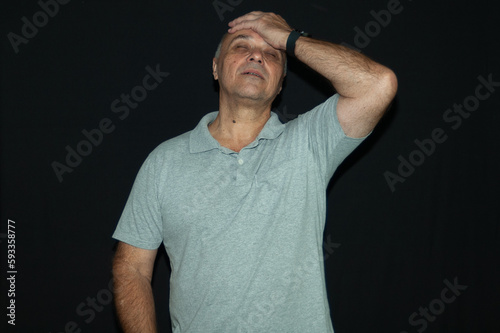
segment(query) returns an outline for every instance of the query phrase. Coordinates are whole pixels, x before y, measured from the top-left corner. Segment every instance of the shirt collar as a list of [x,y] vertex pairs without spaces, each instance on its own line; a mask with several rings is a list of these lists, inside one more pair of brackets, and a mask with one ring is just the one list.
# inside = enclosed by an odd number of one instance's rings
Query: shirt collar
[[[207,114],[203,117],[195,128],[191,131],[189,144],[191,153],[197,153],[215,149],[220,149],[222,148],[218,142],[210,133],[208,129],[208,125],[215,120],[218,114],[218,110]],[[255,140],[246,147],[253,147],[257,146],[260,139],[267,139],[271,140],[276,138],[283,132],[285,125],[279,119],[276,113],[271,112],[271,116]]]

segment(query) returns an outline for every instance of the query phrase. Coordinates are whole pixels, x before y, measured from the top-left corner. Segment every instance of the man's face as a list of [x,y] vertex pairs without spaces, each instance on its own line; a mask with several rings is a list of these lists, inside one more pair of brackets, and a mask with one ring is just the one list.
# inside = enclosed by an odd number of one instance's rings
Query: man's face
[[213,74],[215,79],[219,81],[219,85],[222,93],[230,98],[246,98],[257,101],[263,101],[270,104],[281,90],[284,75],[284,69],[285,57],[284,52],[275,49],[261,38],[258,34],[251,30],[241,30],[233,34],[229,34],[224,38],[219,58],[214,58],[213,63]]

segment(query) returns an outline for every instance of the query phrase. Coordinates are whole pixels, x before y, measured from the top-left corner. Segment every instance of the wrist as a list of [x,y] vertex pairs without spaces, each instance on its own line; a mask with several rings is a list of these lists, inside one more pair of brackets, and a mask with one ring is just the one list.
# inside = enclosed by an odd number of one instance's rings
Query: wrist
[[295,46],[296,42],[301,36],[305,37],[309,37],[310,35],[306,32],[295,29],[296,30],[292,30],[288,36],[286,44],[286,52],[288,56],[295,57]]

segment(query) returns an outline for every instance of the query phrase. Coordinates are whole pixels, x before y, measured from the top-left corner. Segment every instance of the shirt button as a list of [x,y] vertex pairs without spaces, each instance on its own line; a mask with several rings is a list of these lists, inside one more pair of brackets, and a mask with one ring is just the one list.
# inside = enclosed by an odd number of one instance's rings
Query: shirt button
[[238,160],[239,165],[242,165],[244,162],[241,158],[239,159]]

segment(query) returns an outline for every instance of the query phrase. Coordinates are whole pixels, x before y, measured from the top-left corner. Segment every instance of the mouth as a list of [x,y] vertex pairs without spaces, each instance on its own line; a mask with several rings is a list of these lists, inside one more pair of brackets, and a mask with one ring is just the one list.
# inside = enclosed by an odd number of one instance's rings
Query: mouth
[[255,70],[247,70],[243,72],[242,71],[242,75],[248,75],[257,77],[261,79],[264,79],[262,74],[259,72]]

